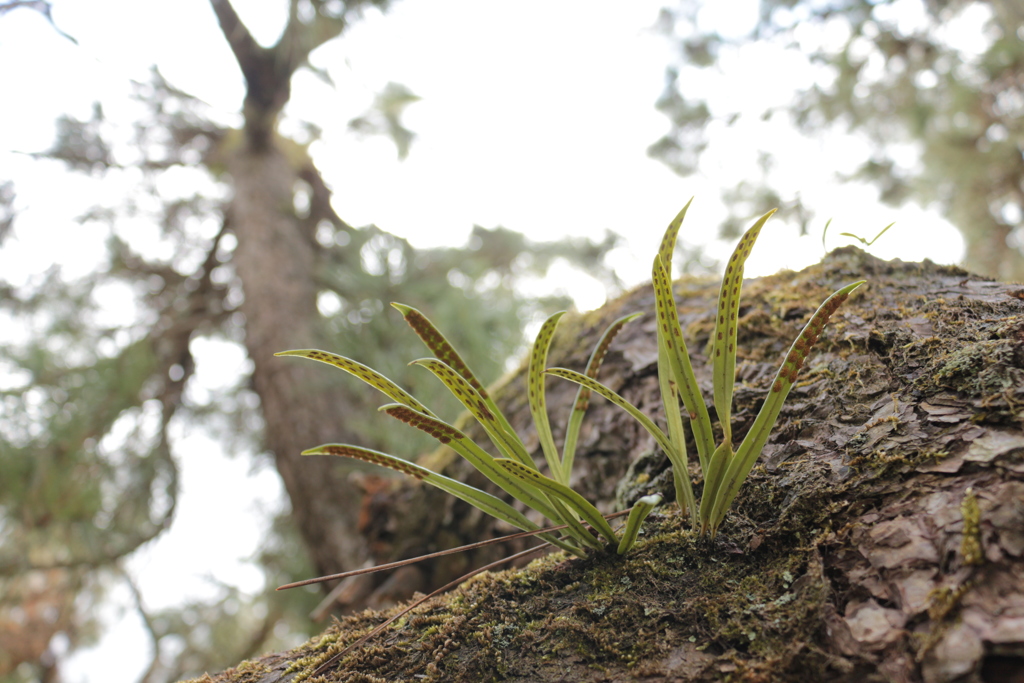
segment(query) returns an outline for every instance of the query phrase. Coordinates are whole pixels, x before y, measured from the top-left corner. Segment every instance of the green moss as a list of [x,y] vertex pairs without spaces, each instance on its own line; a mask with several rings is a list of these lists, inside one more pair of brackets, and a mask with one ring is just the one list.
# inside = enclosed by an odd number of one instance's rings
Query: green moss
[[[271,668],[266,665],[262,660],[248,660],[242,662],[237,666],[222,673],[218,678],[230,676],[230,680],[240,683],[255,683],[263,679],[271,672]],[[180,682],[183,683],[214,683],[214,680],[208,673],[200,677]]]
[[927,632],[914,634],[916,650],[915,658],[918,663],[922,662],[925,656],[942,638],[955,621],[949,615],[955,615],[964,597],[973,587],[973,581],[968,580],[954,587],[945,586],[931,591],[928,615],[932,622],[931,628]]
[[1013,385],[1013,380],[1004,372],[999,372],[1000,368],[1012,363],[1015,346],[1010,340],[987,340],[968,344],[946,355],[941,361],[935,372],[934,381],[939,385],[957,389],[963,389],[973,393],[990,393],[1004,390]]
[[981,539],[980,525],[981,513],[977,497],[972,488],[967,488],[961,503],[961,511],[963,519],[963,527],[960,553],[965,565],[980,565],[984,560],[984,554]]
[[[819,592],[793,589],[794,577],[806,573],[807,549],[783,548],[737,556],[726,543],[700,544],[681,530],[677,513],[652,515],[647,536],[625,559],[612,555],[569,561],[559,553],[535,561],[523,570],[481,575],[460,587],[445,602],[429,603],[413,611],[405,627],[394,627],[380,637],[388,643],[385,659],[369,645],[345,658],[343,674],[330,680],[356,681],[370,674],[389,680],[409,680],[414,674],[427,677],[420,680],[500,680],[510,671],[520,671],[526,661],[551,670],[535,672],[537,681],[556,677],[560,660],[568,655],[592,670],[606,673],[662,658],[678,632],[708,645],[712,652],[762,652],[815,628],[805,617],[792,619],[794,601],[810,605],[819,599]],[[334,630],[346,643],[361,634],[349,631],[344,620]],[[810,607],[798,612],[805,615],[815,611]],[[302,664],[312,669],[313,662],[305,659]],[[407,656],[396,655],[406,647]]]

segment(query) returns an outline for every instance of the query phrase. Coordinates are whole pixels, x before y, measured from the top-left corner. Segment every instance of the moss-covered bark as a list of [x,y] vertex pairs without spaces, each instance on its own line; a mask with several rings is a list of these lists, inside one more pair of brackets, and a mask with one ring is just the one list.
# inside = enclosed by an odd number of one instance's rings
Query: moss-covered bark
[[[819,266],[747,282],[743,298],[734,415],[737,442],[753,420],[789,343],[820,301],[838,286],[863,277],[870,281],[840,309],[810,357],[769,442],[715,541],[696,542],[671,504],[652,515],[637,547],[628,555],[576,560],[553,554],[520,569],[482,575],[415,610],[378,637],[347,655],[320,680],[334,681],[986,681],[1017,681],[1024,673],[1024,288],[980,279],[956,268],[879,261],[850,247],[833,253]],[[608,511],[653,490],[672,496],[666,464],[650,438],[617,409],[596,399],[581,437],[575,487]],[[462,505],[404,485],[370,511],[364,529],[373,547],[398,555],[485,536],[500,530]],[[345,617],[299,649],[252,662],[203,680],[264,683],[305,680],[318,665],[389,616],[385,611]],[[651,315],[629,326],[615,342],[601,379],[651,414],[657,416],[656,346]],[[644,286],[593,313],[566,320],[552,352],[552,364],[580,368],[604,325],[625,312],[653,310],[651,289]],[[679,281],[675,288],[703,394],[710,398],[711,384],[703,353],[713,326],[716,282]],[[521,376],[513,376],[502,393],[517,428],[529,424]],[[492,559],[480,555],[426,567],[422,579],[437,586],[466,565]],[[551,379],[549,405],[558,425],[575,388]],[[469,477],[459,462],[447,459],[447,473]]]

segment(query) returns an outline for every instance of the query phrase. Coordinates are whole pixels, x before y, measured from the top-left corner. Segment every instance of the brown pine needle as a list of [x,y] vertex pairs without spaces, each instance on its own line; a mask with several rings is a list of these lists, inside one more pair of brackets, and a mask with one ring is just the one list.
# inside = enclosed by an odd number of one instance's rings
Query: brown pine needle
[[[569,525],[560,525],[529,531],[521,532],[432,553],[390,563],[382,564],[341,573],[308,579],[283,585],[277,588],[278,591],[359,575],[397,568],[425,560],[471,550],[493,544],[524,537],[565,529]],[[609,519],[628,514],[628,510],[604,516]]]
[[344,656],[355,648],[365,643],[375,636],[383,631],[391,624],[425,602],[475,576],[513,560],[525,557],[542,549],[550,544],[544,543],[539,545],[509,556],[468,573],[425,596],[416,600],[398,613],[385,621],[361,638],[350,644],[344,649],[331,657],[314,671],[311,677],[315,677],[324,673]]
[[[475,576],[514,560],[526,557],[547,547],[548,542],[536,546],[504,558],[474,570],[437,589],[429,594],[412,602],[404,609],[379,625],[367,634],[352,643],[317,667],[310,677],[314,678],[325,673],[343,657],[354,649],[364,644],[383,631],[390,625],[430,599],[439,595]],[[326,577],[321,577],[282,586],[278,590],[354,575],[372,572],[402,566],[430,558],[454,553],[512,539],[563,529],[569,525],[560,525],[547,528],[513,534],[401,561]],[[607,520],[628,514],[630,510],[604,515]]]

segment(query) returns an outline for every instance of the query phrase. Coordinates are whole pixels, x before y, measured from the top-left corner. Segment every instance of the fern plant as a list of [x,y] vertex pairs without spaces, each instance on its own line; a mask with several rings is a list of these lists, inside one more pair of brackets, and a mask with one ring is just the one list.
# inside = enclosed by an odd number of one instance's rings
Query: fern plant
[[[733,449],[731,409],[735,373],[738,312],[745,262],[762,228],[774,210],[759,218],[742,237],[727,265],[720,289],[711,354],[714,402],[721,426],[722,440],[716,448],[708,409],[700,392],[683,337],[669,272],[678,234],[692,198],[669,225],[654,261],[652,277],[656,303],[659,383],[667,425],[667,434],[637,408],[592,377],[563,368],[550,368],[547,372],[574,382],[599,394],[628,412],[649,432],[670,460],[678,505],[702,535],[715,535],[738,492],[762,450],[804,361],[832,314],[865,280],[851,283],[836,291],[822,303],[794,341],[777,373],[767,397],[752,426],[738,448]],[[679,400],[688,414],[704,484],[700,503],[696,502],[689,473],[689,464]]]
[[[631,510],[624,530],[619,536],[598,509],[569,486],[580,425],[593,391],[627,411],[650,433],[671,462],[676,498],[682,511],[702,535],[714,536],[767,440],[806,357],[833,313],[864,280],[854,282],[836,291],[822,303],[791,346],[773,382],[765,402],[739,447],[733,448],[731,409],[736,362],[737,323],[744,264],[761,230],[773,211],[762,216],[743,236],[728,262],[720,290],[711,352],[714,401],[723,437],[716,448],[708,408],[701,394],[684,341],[669,271],[678,233],[690,205],[689,201],[667,228],[654,262],[652,274],[657,320],[658,378],[667,426],[667,433],[637,408],[596,379],[609,344],[625,324],[642,314],[629,315],[612,322],[598,342],[583,373],[563,368],[545,368],[550,344],[563,311],[545,320],[531,349],[527,373],[528,405],[550,476],[541,473],[521,438],[452,345],[424,314],[408,305],[392,304],[435,356],[413,361],[437,376],[483,428],[500,457],[495,457],[381,373],[346,357],[318,350],[290,350],[276,355],[303,357],[336,366],[379,390],[392,400],[379,410],[422,431],[455,451],[506,493],[559,526],[566,526],[566,538],[547,532],[537,533],[542,540],[578,556],[612,547],[621,555],[633,546],[642,522],[661,501],[660,495],[642,497]],[[395,456],[354,445],[328,444],[304,451],[302,455],[333,455],[353,458],[390,468],[439,488],[524,531],[537,531],[542,528],[498,497]],[[580,384],[568,421],[562,452],[558,451],[550,427],[545,398],[545,374],[560,377]],[[701,501],[696,500],[690,475],[682,408],[687,414],[704,483]]]
[[[621,555],[634,544],[642,522],[661,501],[661,495],[644,496],[632,509],[620,537],[597,508],[569,486],[578,432],[590,398],[590,388],[579,387],[568,422],[562,453],[558,452],[551,432],[546,406],[544,374],[549,347],[562,312],[545,320],[531,349],[528,371],[529,408],[551,477],[541,473],[520,437],[456,350],[426,316],[414,308],[396,302],[394,306],[435,356],[413,361],[435,375],[482,426],[500,457],[495,458],[457,428],[445,421],[384,375],[351,359],[319,350],[290,350],[275,355],[298,356],[330,364],[345,371],[382,392],[393,401],[379,408],[386,414],[427,433],[442,444],[448,446],[509,495],[558,525],[566,525],[566,539],[549,532],[537,534],[545,541],[578,556],[612,547]],[[528,532],[541,529],[521,512],[498,497],[395,456],[354,445],[328,444],[304,451],[302,455],[336,455],[362,460],[392,469],[439,488],[496,517]],[[613,338],[638,313],[618,319],[608,327],[592,353],[583,376],[593,381]]]

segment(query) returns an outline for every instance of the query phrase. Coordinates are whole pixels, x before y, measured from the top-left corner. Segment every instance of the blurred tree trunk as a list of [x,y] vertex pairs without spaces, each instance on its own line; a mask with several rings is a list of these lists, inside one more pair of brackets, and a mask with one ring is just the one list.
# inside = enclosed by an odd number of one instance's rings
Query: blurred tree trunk
[[[254,364],[253,382],[264,414],[266,446],[272,453],[292,504],[294,518],[319,572],[334,573],[358,567],[369,555],[357,531],[358,491],[331,462],[300,457],[299,453],[312,445],[352,437],[344,425],[352,401],[338,382],[328,383],[313,365],[274,358],[273,353],[293,348],[323,347],[318,329],[317,290],[315,283],[315,220],[299,218],[294,206],[295,187],[300,180],[320,178],[304,153],[295,155],[294,142],[287,149],[275,132],[278,117],[290,97],[290,79],[315,47],[340,34],[345,25],[344,17],[333,19],[320,12],[306,24],[299,20],[294,1],[289,22],[277,44],[270,48],[259,47],[227,0],[210,0],[246,81],[242,139],[226,135],[215,154],[228,170],[233,191],[227,220],[238,241],[234,262],[244,290],[245,344]],[[319,210],[335,220],[326,187],[313,187]]]
[[964,266],[978,272],[986,272],[1001,280],[1009,282],[1019,282],[1024,280],[1024,259],[1020,258],[1018,251],[1010,245],[1009,239],[1013,231],[1006,225],[989,225],[987,231],[980,230],[965,235],[965,245]]
[[312,445],[346,438],[345,415],[350,413],[351,398],[341,389],[340,382],[327,383],[319,367],[273,357],[273,353],[291,348],[319,348],[317,326],[316,290],[311,274],[314,270],[312,235],[304,232],[290,205],[297,176],[282,154],[272,144],[260,151],[248,145],[230,156],[228,166],[234,191],[229,220],[238,239],[234,263],[244,288],[245,345],[254,363],[253,384],[260,398],[265,427],[265,445],[274,455],[276,465],[293,506],[293,516],[319,571],[336,572],[355,567],[368,556],[355,528],[358,509],[350,503],[358,498],[355,486],[339,475],[339,469],[325,459],[303,458],[298,453]]
[[[640,543],[628,556],[569,560],[557,554],[510,574],[485,575],[419,608],[409,618],[333,665],[324,680],[694,681],[1009,682],[1024,680],[1024,341],[1024,291],[949,267],[880,261],[849,247],[800,273],[784,273],[748,282],[740,313],[739,357],[734,417],[737,440],[748,430],[790,342],[827,292],[861,276],[870,283],[840,309],[809,359],[770,440],[714,543],[697,542],[682,526],[675,505],[654,514]],[[655,489],[672,495],[666,464],[648,435],[612,406],[596,400],[582,433],[574,483],[606,511]],[[651,415],[658,415],[654,322],[651,314],[627,327],[612,346],[601,379]],[[203,681],[279,681],[290,665],[307,674],[388,616],[369,612],[344,619],[294,651],[264,657]],[[398,540],[432,525],[458,537],[475,525],[462,504],[439,503],[414,482],[392,493],[379,507],[374,527]],[[627,312],[652,310],[652,290],[643,286],[597,312],[570,319],[557,336],[551,364],[580,368],[605,324]],[[675,286],[704,396],[712,394],[703,351],[713,328],[717,283],[684,281]],[[530,442],[521,373],[497,397]],[[549,405],[555,424],[562,421],[572,390],[552,380]],[[424,569],[439,583],[453,567]],[[450,461],[445,472],[463,478],[462,461]],[[489,524],[478,519],[475,530],[486,536]]]
[[[360,246],[373,239],[371,230],[356,231],[342,221],[331,207],[331,194],[303,146],[276,134],[278,119],[290,97],[290,80],[315,48],[343,33],[350,13],[356,17],[364,5],[385,6],[381,0],[343,4],[313,1],[309,13],[292,0],[289,21],[277,43],[267,49],[257,44],[228,0],[210,0],[246,83],[243,130],[208,135],[215,144],[203,162],[211,169],[226,169],[232,193],[225,224],[239,240],[232,262],[244,292],[245,345],[254,364],[253,385],[261,401],[265,446],[272,452],[289,497],[296,524],[320,574],[332,574],[352,569],[369,560],[379,563],[424,551],[438,541],[439,518],[413,510],[408,533],[395,541],[385,530],[383,541],[372,527],[375,503],[391,483],[374,475],[354,477],[348,463],[326,458],[301,458],[300,451],[327,442],[357,442],[375,448],[388,440],[367,444],[366,429],[357,429],[351,420],[368,412],[358,404],[367,396],[365,389],[312,362],[272,357],[275,352],[298,348],[330,348],[333,344],[317,306],[318,292],[334,281],[358,280],[342,270],[360,262]],[[403,251],[404,268],[419,270],[417,286],[386,273],[381,279],[391,283],[372,292],[350,291],[348,305],[357,306],[372,298],[383,307],[398,293],[431,305],[446,322],[469,318],[469,297],[453,288],[437,287],[426,280],[443,282],[452,267],[472,278],[494,273],[512,280],[513,262],[528,250],[539,275],[554,258],[562,258],[601,277],[609,275],[602,258],[616,241],[610,235],[602,242],[549,242],[534,249],[521,235],[500,228],[474,232],[481,245],[474,257],[433,258],[428,252]],[[417,98],[406,89],[391,83],[377,99],[388,111],[385,130],[404,156],[412,136],[397,120],[402,107]],[[340,599],[352,609],[393,602],[394,585],[378,586],[374,576],[346,583],[347,591]],[[513,327],[522,305],[514,294],[476,319],[485,326]],[[324,222],[349,235],[344,265],[317,242],[317,231]],[[496,344],[478,331],[466,334],[456,328],[452,332],[492,351],[514,347],[506,339]],[[300,213],[295,206],[296,186],[309,189],[309,209]],[[417,574],[406,574],[412,581],[401,586],[398,595],[423,587]],[[467,534],[477,534],[476,516],[469,517]],[[539,297],[535,301],[542,309],[555,302]]]

